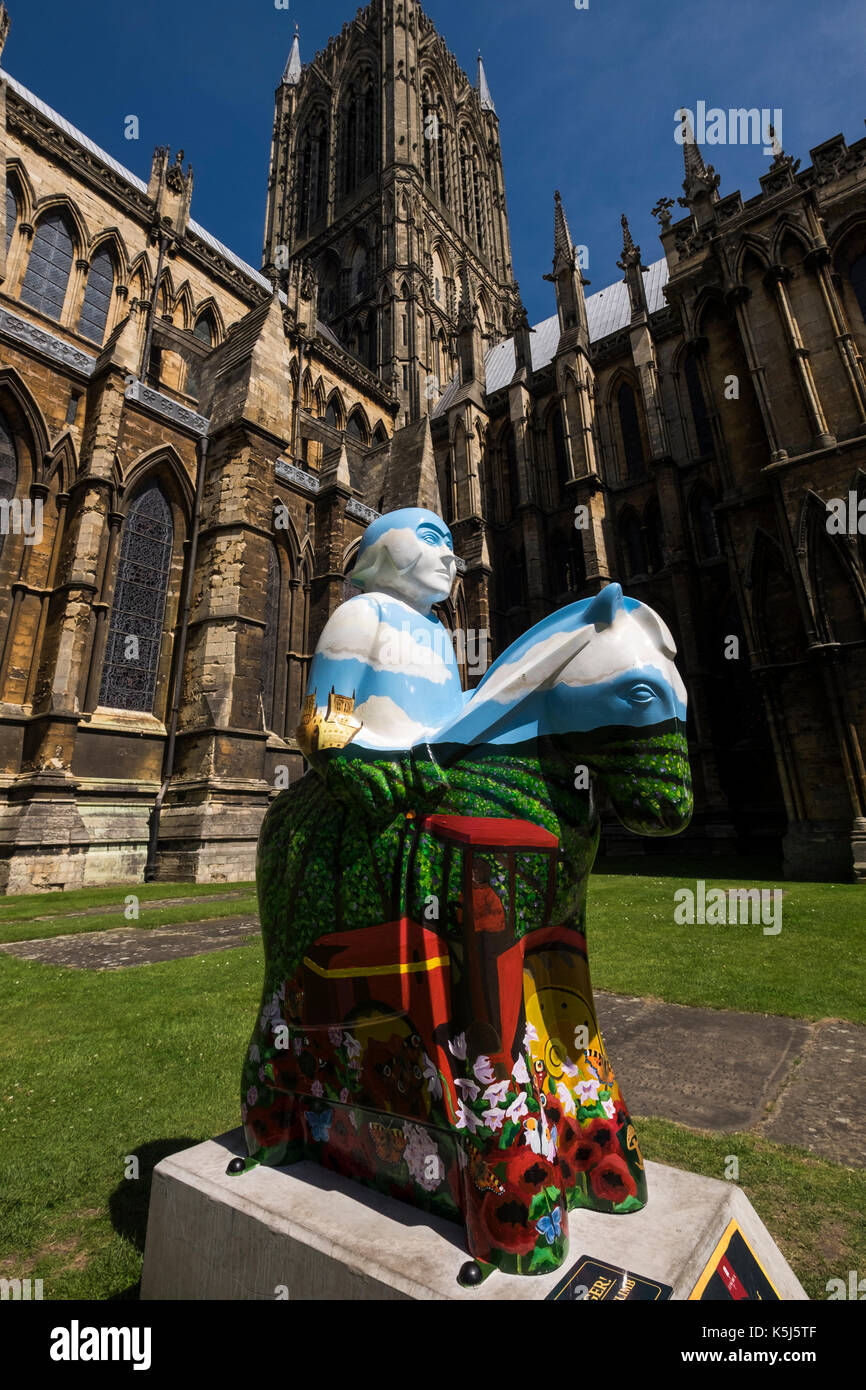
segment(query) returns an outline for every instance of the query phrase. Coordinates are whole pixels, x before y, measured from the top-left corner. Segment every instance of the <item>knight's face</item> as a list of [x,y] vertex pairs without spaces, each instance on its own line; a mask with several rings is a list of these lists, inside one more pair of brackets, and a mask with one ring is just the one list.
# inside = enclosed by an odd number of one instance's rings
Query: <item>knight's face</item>
[[408,528],[396,530],[388,537],[388,549],[400,576],[400,594],[411,604],[428,608],[450,596],[456,570],[456,563],[450,533],[445,525],[437,519],[427,518],[419,521],[413,531]]

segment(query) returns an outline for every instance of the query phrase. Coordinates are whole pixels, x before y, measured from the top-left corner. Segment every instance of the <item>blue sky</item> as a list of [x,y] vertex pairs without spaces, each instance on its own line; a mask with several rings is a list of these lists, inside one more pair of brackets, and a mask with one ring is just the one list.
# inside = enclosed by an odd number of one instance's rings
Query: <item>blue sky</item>
[[[619,278],[620,214],[626,210],[646,263],[661,255],[651,208],[659,197],[681,194],[682,151],[673,139],[678,106],[782,108],[784,149],[807,162],[809,149],[841,131],[851,144],[865,134],[866,7],[861,0],[656,0],[589,0],[589,9],[578,12],[571,0],[426,0],[424,7],[463,67],[474,77],[477,51],[481,47],[501,124],[515,268],[533,322],[553,313],[552,287],[541,280],[551,266],[553,192],[561,189],[574,239],[589,248],[588,276],[595,291]],[[193,216],[255,266],[260,262],[274,93],[298,22],[304,62],[355,14],[358,0],[290,0],[290,9],[276,9],[274,0],[140,0],[137,4],[105,0],[7,0],[13,21],[3,66],[140,176],[147,177],[155,144],[183,147],[195,173]],[[719,145],[704,151],[722,177],[721,191],[753,196],[768,162],[760,147]],[[140,141],[124,139],[124,118],[131,113],[140,117]]]

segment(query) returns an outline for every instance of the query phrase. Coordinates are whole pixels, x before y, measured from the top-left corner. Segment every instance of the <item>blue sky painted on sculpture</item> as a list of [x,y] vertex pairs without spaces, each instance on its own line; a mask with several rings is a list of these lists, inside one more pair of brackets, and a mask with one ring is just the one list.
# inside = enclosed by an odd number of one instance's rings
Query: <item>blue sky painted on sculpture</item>
[[[660,196],[681,193],[682,152],[673,139],[677,106],[782,107],[785,150],[807,161],[808,149],[841,131],[851,143],[864,134],[863,62],[866,51],[866,9],[861,0],[691,0],[686,4],[640,0],[589,0],[589,10],[577,11],[572,0],[426,0],[425,7],[463,67],[474,77],[477,49],[481,47],[501,124],[516,273],[533,323],[554,311],[552,288],[541,280],[552,260],[553,191],[561,188],[575,240],[589,247],[588,275],[594,292],[619,279],[620,214],[626,210],[647,264],[661,254],[651,209]],[[274,0],[144,0],[126,4],[111,0],[7,0],[13,23],[3,63],[14,76],[144,179],[155,144],[183,147],[196,175],[192,216],[256,267],[260,264],[273,97],[298,22],[305,62],[356,12],[356,0],[290,0],[289,10],[276,10]],[[705,151],[722,176],[722,191],[753,196],[768,161],[759,148],[716,146]],[[124,140],[125,115],[140,117],[139,142]]]

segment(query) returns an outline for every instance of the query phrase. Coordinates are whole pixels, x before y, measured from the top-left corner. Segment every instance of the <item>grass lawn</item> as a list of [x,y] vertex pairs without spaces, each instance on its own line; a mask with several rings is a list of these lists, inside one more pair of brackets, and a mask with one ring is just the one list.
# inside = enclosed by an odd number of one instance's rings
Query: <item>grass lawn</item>
[[[152,928],[214,918],[248,914],[257,910],[255,883],[153,883],[128,886],[113,886],[0,898],[0,944],[32,939],[44,939],[60,935],[107,930],[119,927]],[[132,894],[138,899],[138,918],[126,918],[127,899]],[[169,899],[188,899],[168,907],[148,907],[149,903]],[[216,897],[212,902],[201,902],[210,897]]]
[[[70,970],[0,956],[0,995],[5,1001],[0,1047],[0,1276],[43,1278],[46,1299],[135,1297],[141,1266],[152,1167],[164,1156],[238,1124],[240,1067],[258,1002],[262,970],[261,942],[257,940],[233,950],[113,973]],[[827,1280],[866,1266],[866,1239],[861,1214],[866,1206],[866,1175],[748,1136],[699,1134],[660,1119],[641,1122],[639,1131],[646,1156],[720,1178],[728,1154],[739,1155],[741,1184],[813,1297],[823,1299]],[[639,940],[639,892],[647,892],[663,912],[661,889],[600,882],[596,889],[596,939],[606,937],[607,967],[595,972],[607,987],[633,988],[615,962],[618,943]],[[140,1158],[140,1177],[127,1180],[124,1173],[130,1154]],[[597,900],[608,893],[608,923]],[[653,964],[646,932],[646,968]],[[776,947],[782,938],[760,938]]]
[[593,986],[621,994],[661,998],[670,1002],[814,1019],[835,1017],[866,1024],[866,898],[862,885],[806,883],[751,876],[760,868],[744,858],[706,871],[706,887],[781,888],[781,932],[764,936],[761,925],[677,925],[674,921],[674,891],[681,886],[695,888],[696,878],[703,875],[695,860],[603,860],[589,882],[587,917]]

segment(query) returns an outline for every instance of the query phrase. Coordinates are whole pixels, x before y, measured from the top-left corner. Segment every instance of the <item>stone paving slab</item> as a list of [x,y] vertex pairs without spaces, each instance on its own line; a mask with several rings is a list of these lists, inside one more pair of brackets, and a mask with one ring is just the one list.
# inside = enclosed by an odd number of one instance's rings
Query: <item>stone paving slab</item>
[[836,1162],[866,1168],[866,1027],[845,1022],[827,1021],[815,1025],[810,1043],[769,1115],[760,1127],[760,1132],[772,1141],[806,1147]]
[[96,970],[116,970],[223,950],[239,945],[260,931],[257,913],[152,929],[130,927],[5,944],[0,945],[0,950],[23,959],[72,968]]
[[723,1131],[752,1129],[765,1116],[767,1104],[778,1094],[796,1058],[808,1041],[810,1025],[802,1020],[707,1009],[631,998],[596,992],[596,1002],[606,1049],[629,1108],[636,1114],[663,1117],[700,1128]]

